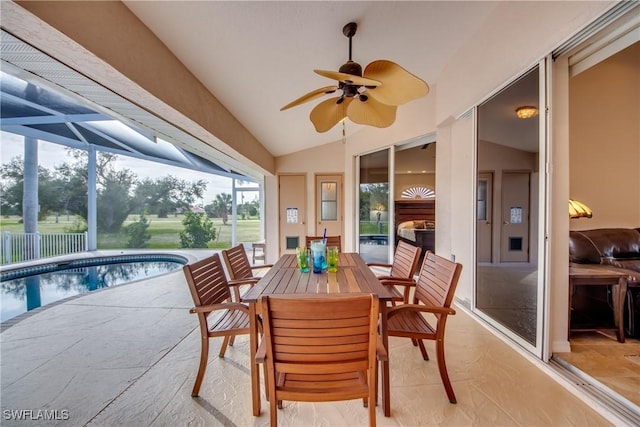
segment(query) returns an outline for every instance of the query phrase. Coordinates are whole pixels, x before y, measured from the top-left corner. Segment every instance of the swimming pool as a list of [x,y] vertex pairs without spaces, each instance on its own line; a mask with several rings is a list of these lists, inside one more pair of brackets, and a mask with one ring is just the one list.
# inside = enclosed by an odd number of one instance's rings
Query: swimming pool
[[74,296],[166,273],[177,270],[187,263],[187,259],[179,255],[163,254],[151,255],[124,255],[83,259],[53,263],[0,272],[0,323],[37,308]]

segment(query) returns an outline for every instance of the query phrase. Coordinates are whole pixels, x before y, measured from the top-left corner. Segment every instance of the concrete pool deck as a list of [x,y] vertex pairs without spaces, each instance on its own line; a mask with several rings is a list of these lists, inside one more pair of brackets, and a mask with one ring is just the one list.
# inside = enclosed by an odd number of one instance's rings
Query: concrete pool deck
[[[270,424],[268,403],[263,394],[261,415],[253,418],[251,407],[248,337],[239,337],[223,359],[216,356],[222,339],[212,339],[209,363],[199,398],[191,398],[190,394],[197,368],[200,346],[197,317],[188,313],[192,303],[182,270],[161,276],[84,295],[38,311],[0,333],[1,405],[3,426],[47,425],[76,426],[147,426],[206,425],[249,426]],[[377,421],[380,426],[449,425],[611,425],[612,421],[596,413],[597,402],[585,403],[532,361],[492,334],[463,311],[458,309],[458,314],[449,319],[447,334],[447,364],[459,404],[448,404],[435,359],[424,363],[418,350],[406,339],[390,339],[392,417],[386,418],[378,408]],[[367,412],[359,401],[317,404],[286,402],[278,417],[280,425],[368,425]],[[46,416],[59,418],[55,420],[35,419]],[[426,345],[433,355],[433,342]]]

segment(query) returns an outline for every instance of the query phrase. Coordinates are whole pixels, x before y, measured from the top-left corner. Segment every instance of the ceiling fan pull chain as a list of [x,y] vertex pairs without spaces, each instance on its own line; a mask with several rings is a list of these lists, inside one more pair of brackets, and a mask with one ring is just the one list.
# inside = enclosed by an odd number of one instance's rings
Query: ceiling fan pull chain
[[343,119],[342,122],[342,140],[343,144],[346,144],[346,142],[345,121],[347,120]]

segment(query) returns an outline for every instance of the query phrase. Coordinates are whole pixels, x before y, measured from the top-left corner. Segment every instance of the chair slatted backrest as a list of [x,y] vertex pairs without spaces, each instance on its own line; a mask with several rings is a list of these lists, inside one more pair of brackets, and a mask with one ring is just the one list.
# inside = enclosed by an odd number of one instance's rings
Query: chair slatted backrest
[[375,369],[378,308],[378,298],[372,295],[359,295],[350,297],[306,298],[263,297],[265,337],[268,349],[268,363],[273,365],[275,372],[282,374],[334,374]]
[[230,277],[233,280],[245,279],[253,277],[253,274],[249,260],[243,245],[239,244],[229,249],[221,251]]
[[449,308],[452,302],[459,277],[462,269],[462,265],[437,255],[431,251],[427,251],[417,280],[414,298],[414,303],[421,302],[428,306],[445,307]]
[[[335,236],[326,236],[326,247],[337,246],[339,251],[341,252],[342,251],[341,242],[341,238],[340,234]],[[311,247],[311,242],[314,240],[321,240],[324,238],[321,236],[306,236],[306,247],[309,248]]]
[[222,303],[231,299],[231,296],[228,283],[218,253],[192,264],[185,265],[183,269],[193,300],[196,307]]
[[423,249],[410,244],[404,241],[399,241],[399,242],[395,250],[392,266],[389,274],[391,277],[408,278],[412,278],[418,264],[420,255]]

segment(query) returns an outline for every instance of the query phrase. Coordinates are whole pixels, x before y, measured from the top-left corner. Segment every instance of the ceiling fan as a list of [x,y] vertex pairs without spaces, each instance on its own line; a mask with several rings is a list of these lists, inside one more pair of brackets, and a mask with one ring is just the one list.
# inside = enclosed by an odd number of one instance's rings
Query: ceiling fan
[[382,128],[389,126],[395,121],[397,106],[426,95],[430,89],[427,83],[395,63],[387,60],[376,60],[366,66],[363,73],[361,65],[352,60],[352,39],[357,29],[357,24],[352,22],[343,26],[343,34],[349,38],[349,60],[339,68],[338,72],[321,70],[314,70],[316,74],[339,81],[337,85],[326,86],[310,92],[282,107],[282,111],[328,94],[336,93],[339,95],[321,102],[310,112],[310,118],[317,132],[325,132],[347,117],[355,123]]

